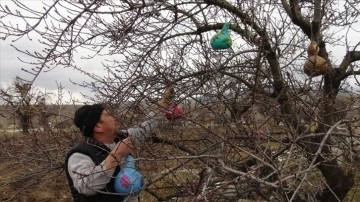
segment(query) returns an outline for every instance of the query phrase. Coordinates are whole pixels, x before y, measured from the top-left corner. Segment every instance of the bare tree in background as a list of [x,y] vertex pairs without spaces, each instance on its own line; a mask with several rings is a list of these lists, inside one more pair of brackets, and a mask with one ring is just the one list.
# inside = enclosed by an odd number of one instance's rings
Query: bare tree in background
[[[147,161],[138,161],[148,180],[146,191],[159,200],[187,197],[186,201],[230,201],[241,198],[274,201],[344,201],[355,182],[355,173],[359,171],[356,157],[359,134],[359,122],[356,109],[351,105],[358,102],[358,96],[350,93],[340,93],[348,84],[349,78],[355,78],[355,85],[360,86],[356,79],[359,72],[359,41],[346,35],[338,36],[338,30],[350,31],[357,28],[354,23],[359,20],[359,2],[351,0],[341,1],[298,1],[294,0],[268,1],[236,1],[214,0],[192,1],[112,1],[108,0],[46,1],[37,10],[24,1],[13,0],[16,10],[2,3],[0,8],[1,22],[1,37],[6,40],[16,40],[25,37],[40,37],[38,42],[45,47],[42,52],[30,52],[17,48],[21,52],[35,59],[31,63],[35,68],[25,70],[33,76],[29,83],[33,83],[41,72],[61,67],[74,68],[89,76],[91,82],[77,84],[95,91],[94,101],[105,101],[111,104],[125,120],[130,105],[135,104],[145,111],[151,110],[150,106],[143,103],[153,103],[162,87],[169,82],[175,84],[178,96],[175,101],[186,106],[186,116],[182,124],[171,125],[166,132],[159,132],[152,140],[155,145],[144,147],[139,156]],[[233,45],[229,50],[215,51],[210,48],[209,40],[225,23],[229,21]],[[316,56],[323,58],[326,64],[326,71],[319,74],[304,74],[304,65],[308,60],[307,48],[313,41],[319,48]],[[96,58],[103,59],[106,77],[76,66],[75,57]],[[329,52],[329,47],[338,45],[344,52],[340,62],[336,60],[339,56]],[[25,26],[18,26],[11,23],[8,17],[20,19]],[[171,181],[169,191],[164,191]],[[273,120],[282,125],[273,125]]]
[[31,102],[33,101],[35,94],[28,91],[31,91],[31,84],[23,82],[19,77],[14,82],[12,86],[11,86],[6,89],[0,89],[0,93],[2,102],[4,102],[6,106],[8,106],[12,109],[13,115],[18,121],[23,133],[28,134],[31,127],[31,121],[34,116],[35,111]]

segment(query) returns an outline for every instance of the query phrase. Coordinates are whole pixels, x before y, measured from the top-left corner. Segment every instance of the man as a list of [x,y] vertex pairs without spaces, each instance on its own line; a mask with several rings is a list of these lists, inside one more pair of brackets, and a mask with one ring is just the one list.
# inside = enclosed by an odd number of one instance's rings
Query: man
[[[80,130],[84,137],[83,141],[72,148],[67,154],[65,161],[65,168],[67,177],[72,195],[75,202],[89,201],[93,202],[102,201],[100,202],[124,201],[127,196],[116,194],[114,186],[114,179],[117,174],[121,170],[120,166],[123,158],[132,152],[134,148],[133,144],[144,141],[150,134],[153,129],[156,128],[158,121],[154,112],[149,112],[149,119],[137,126],[126,130],[118,131],[118,124],[113,116],[100,104],[84,105],[75,112],[74,123]],[[168,108],[172,97],[174,93],[173,87],[167,87],[162,99],[158,103],[160,108]],[[119,134],[127,138],[120,140]]]

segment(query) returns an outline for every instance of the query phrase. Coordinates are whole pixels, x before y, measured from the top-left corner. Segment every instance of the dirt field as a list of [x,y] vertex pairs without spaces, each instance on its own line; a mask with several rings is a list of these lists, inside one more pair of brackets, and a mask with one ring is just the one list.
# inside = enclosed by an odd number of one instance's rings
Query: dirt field
[[[6,134],[7,135],[2,134],[0,145],[2,148],[0,162],[0,201],[17,201],[21,202],[36,201],[42,202],[49,201],[62,201],[67,202],[71,201],[68,189],[66,185],[66,179],[61,167],[60,160],[57,159],[58,156],[54,155],[51,151],[52,149],[54,153],[61,150],[60,147],[56,148],[47,148],[43,142],[37,140],[37,137],[29,138],[19,134],[12,135]],[[44,158],[46,155],[53,156],[51,164],[51,160]],[[44,138],[44,142],[50,139]]]

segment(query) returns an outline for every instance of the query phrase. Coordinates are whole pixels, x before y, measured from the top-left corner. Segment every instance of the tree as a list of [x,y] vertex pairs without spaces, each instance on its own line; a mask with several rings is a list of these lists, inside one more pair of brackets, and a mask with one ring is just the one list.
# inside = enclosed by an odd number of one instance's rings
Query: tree
[[48,95],[45,95],[40,92],[35,92],[31,89],[31,85],[20,78],[18,76],[14,81],[13,85],[6,88],[1,88],[0,91],[1,99],[10,109],[10,113],[6,116],[10,117],[14,113],[17,120],[18,118],[19,124],[24,134],[29,134],[30,129],[33,128],[33,119],[37,116],[43,121],[48,122],[48,118],[52,115],[50,113],[46,113],[44,110],[46,107],[44,101]]
[[[358,100],[355,94],[340,94],[341,88],[348,84],[349,78],[359,75],[359,43],[348,35],[338,36],[338,30],[352,30],[359,18],[358,1],[346,0],[343,4],[333,1],[298,1],[292,0],[270,1],[236,1],[214,0],[192,1],[111,1],[97,0],[63,1],[45,2],[42,10],[36,10],[22,1],[12,0],[18,11],[12,10],[2,4],[0,12],[3,17],[1,37],[5,39],[28,36],[32,33],[42,35],[38,42],[47,47],[40,53],[17,49],[37,60],[32,64],[37,67],[27,71],[36,77],[43,71],[53,67],[66,66],[72,67],[88,75],[93,81],[80,84],[93,90],[96,94],[95,100],[106,100],[118,110],[126,100],[141,103],[153,102],[159,91],[166,83],[171,82],[176,85],[178,94],[177,101],[189,104],[186,129],[178,125],[174,129],[173,135],[159,133],[152,141],[156,143],[164,143],[190,155],[187,160],[178,159],[176,150],[170,150],[181,166],[174,166],[170,170],[180,167],[188,169],[190,162],[195,162],[206,168],[185,182],[181,181],[181,186],[174,195],[162,196],[154,187],[156,181],[149,181],[147,192],[162,200],[175,196],[188,196],[195,200],[210,199],[229,200],[242,197],[282,201],[343,201],[354,184],[354,178],[356,161],[340,163],[335,148],[352,155],[357,152],[353,142],[359,137],[357,117],[351,120],[337,114],[354,112],[350,104]],[[82,56],[90,59],[102,56],[106,59],[103,64],[108,76],[102,77],[78,67],[73,59],[84,49],[92,53]],[[209,44],[211,36],[221,29],[225,22],[230,22],[231,35],[234,41],[231,50],[213,51]],[[329,48],[338,44],[346,53],[338,65]],[[9,15],[23,20],[25,27],[19,27],[5,21]],[[259,144],[258,130],[263,130],[269,144]],[[346,109],[335,108],[339,98],[346,99]],[[271,109],[262,116],[257,116],[258,108],[264,106]],[[269,125],[272,119],[280,120],[284,125],[280,127]],[[197,141],[195,145],[187,144],[190,131]],[[337,131],[340,126],[346,126],[346,133]],[[159,180],[172,173],[166,171]],[[231,195],[226,190],[230,189],[235,190]],[[142,106],[143,110],[149,110],[148,106]],[[315,68],[324,67],[322,71]],[[174,186],[178,183],[173,179]]]
[[24,134],[29,134],[29,130],[31,126],[31,120],[33,115],[33,111],[31,107],[31,96],[27,94],[31,90],[31,85],[27,83],[22,82],[21,79],[18,78],[14,81],[13,88],[3,89],[0,91],[2,99],[6,104],[7,105],[11,107],[13,112],[15,113],[20,123],[20,125]]

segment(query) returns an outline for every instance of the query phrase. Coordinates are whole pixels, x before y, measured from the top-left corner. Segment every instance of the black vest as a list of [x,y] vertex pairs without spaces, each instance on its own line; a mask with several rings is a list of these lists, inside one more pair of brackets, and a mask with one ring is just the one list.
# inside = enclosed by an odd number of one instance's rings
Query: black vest
[[[74,202],[120,202],[124,200],[125,196],[118,195],[98,193],[95,195],[87,196],[78,192],[74,187],[73,182],[69,174],[68,167],[67,168],[69,157],[74,153],[81,153],[86,155],[90,157],[94,161],[95,165],[98,165],[105,160],[105,158],[109,155],[110,149],[103,144],[91,138],[85,138],[82,142],[74,146],[67,154],[65,161],[65,168],[66,174],[71,192],[74,200]],[[99,191],[105,192],[116,193],[114,187],[114,181],[116,174],[120,171],[120,167],[117,166],[114,173],[112,178],[105,188]]]

